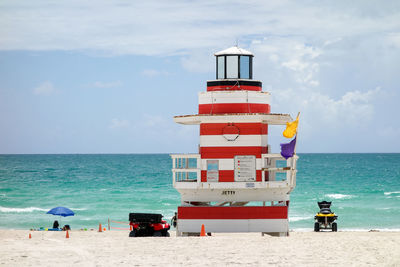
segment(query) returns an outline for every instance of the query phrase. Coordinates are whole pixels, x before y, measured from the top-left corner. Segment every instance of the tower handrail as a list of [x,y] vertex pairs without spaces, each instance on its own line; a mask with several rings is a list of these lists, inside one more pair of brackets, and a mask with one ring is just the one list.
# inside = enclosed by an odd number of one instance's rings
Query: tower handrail
[[[173,184],[174,186],[176,182],[195,182],[200,183],[201,181],[201,159],[200,154],[170,154],[172,161]],[[189,159],[196,159],[196,167],[189,166]],[[196,173],[196,177],[195,179],[189,178],[189,173]]]
[[[262,183],[270,182],[274,182],[273,180],[267,181],[265,179],[265,171],[272,172],[272,173],[281,172],[285,172],[286,174],[286,180],[290,187],[294,188],[294,187],[296,183],[296,162],[298,158],[297,154],[290,158],[286,159],[279,154],[275,153],[271,153],[269,154],[262,154],[261,156],[262,160],[261,164],[262,176]],[[279,160],[280,161],[286,161],[286,166],[284,167],[277,167],[275,162]]]

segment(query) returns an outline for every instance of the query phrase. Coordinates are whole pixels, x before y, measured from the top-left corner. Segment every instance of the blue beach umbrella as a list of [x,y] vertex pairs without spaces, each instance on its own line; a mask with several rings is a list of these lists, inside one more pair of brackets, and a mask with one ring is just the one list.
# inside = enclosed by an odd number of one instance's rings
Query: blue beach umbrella
[[47,214],[49,214],[61,216],[65,217],[70,216],[74,216],[74,212],[71,210],[65,207],[55,207],[47,212]]
[[[55,207],[47,212],[47,214],[51,214],[53,215],[67,217],[68,216],[74,216],[75,213],[71,210],[65,207]],[[61,217],[60,218],[60,226],[61,224]]]

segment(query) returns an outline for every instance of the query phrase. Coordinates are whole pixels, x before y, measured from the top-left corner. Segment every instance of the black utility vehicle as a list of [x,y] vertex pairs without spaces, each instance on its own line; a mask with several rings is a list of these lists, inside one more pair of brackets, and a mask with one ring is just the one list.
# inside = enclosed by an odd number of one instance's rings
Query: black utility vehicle
[[129,220],[131,227],[132,225],[132,230],[129,235],[129,237],[133,237],[156,236],[164,236],[169,237],[170,235],[168,231],[170,229],[170,225],[164,220],[162,220],[162,214],[142,213],[129,213]]

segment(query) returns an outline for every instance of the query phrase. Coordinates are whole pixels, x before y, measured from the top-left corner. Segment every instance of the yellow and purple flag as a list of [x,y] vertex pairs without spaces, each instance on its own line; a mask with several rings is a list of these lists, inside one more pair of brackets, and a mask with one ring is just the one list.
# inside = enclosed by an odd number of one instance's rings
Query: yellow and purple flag
[[296,120],[291,122],[287,122],[286,124],[286,128],[283,132],[283,136],[287,138],[291,138],[297,133],[297,129],[299,120],[299,115],[298,113]]

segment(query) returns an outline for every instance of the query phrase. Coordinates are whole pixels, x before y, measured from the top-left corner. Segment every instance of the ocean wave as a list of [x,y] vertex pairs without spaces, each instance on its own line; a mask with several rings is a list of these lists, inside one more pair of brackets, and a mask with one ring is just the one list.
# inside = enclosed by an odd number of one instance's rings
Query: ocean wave
[[[28,213],[36,211],[48,211],[52,208],[40,208],[36,207],[18,208],[6,207],[0,206],[0,212],[5,213]],[[76,211],[83,211],[88,209],[86,208],[70,208],[71,210]]]
[[78,218],[83,221],[87,221],[96,220],[94,218]]
[[400,232],[400,229],[398,228],[342,228],[344,229],[339,229],[340,231],[347,232],[368,232],[372,231],[385,232]]
[[396,194],[400,194],[400,191],[395,191],[393,192],[384,192],[384,195],[389,195]]
[[87,210],[87,208],[69,208],[73,211],[82,211]]
[[385,207],[381,208],[376,208],[376,210],[389,210],[392,208],[388,207]]
[[[372,231],[385,232],[400,232],[400,229],[398,228],[339,228],[339,232],[368,232]],[[297,232],[313,232],[313,229],[311,228],[298,228],[292,227],[290,231]]]
[[325,196],[329,198],[336,199],[349,199],[354,197],[354,195],[337,194],[326,194]]
[[0,212],[7,213],[28,213],[36,211],[47,211],[50,209],[45,209],[36,207],[20,208],[13,208],[0,206]]
[[294,217],[289,217],[289,222],[295,222],[305,220],[309,220],[313,218],[312,216],[292,216]]

